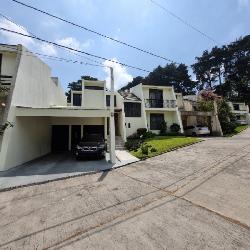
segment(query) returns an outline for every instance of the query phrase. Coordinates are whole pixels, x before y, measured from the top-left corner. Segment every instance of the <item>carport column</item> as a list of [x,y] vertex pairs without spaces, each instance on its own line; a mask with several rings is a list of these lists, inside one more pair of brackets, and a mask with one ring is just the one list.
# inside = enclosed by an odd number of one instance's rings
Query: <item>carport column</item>
[[111,163],[115,164],[116,163],[115,146],[115,131],[114,114],[114,80],[113,69],[114,68],[110,67],[111,77],[111,85],[110,102],[110,123],[109,127],[110,131],[109,130],[110,140],[110,159]]

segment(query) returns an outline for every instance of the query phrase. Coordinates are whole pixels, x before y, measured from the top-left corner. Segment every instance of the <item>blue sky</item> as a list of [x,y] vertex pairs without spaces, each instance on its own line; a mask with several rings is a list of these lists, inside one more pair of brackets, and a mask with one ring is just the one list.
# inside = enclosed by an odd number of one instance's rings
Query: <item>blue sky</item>
[[[212,48],[215,44],[168,14],[158,7],[152,4],[150,0],[51,0],[36,1],[32,0],[21,0],[26,3],[40,8],[64,18],[68,19],[110,36],[153,52],[178,62],[182,62],[189,65],[193,63],[196,56],[200,56],[203,50]],[[0,13],[7,16],[27,30],[22,30],[0,17],[0,26],[28,33],[33,33],[40,37],[111,59],[150,70],[160,65],[166,65],[166,61],[142,53],[118,44],[59,21],[16,4],[9,0],[1,1],[1,8]],[[250,33],[250,0],[155,0],[215,39],[222,44],[231,42],[240,37]],[[51,61],[42,59],[51,67],[53,76],[59,76],[62,85],[66,90],[67,83],[78,79],[83,75],[90,75],[102,79],[108,79],[107,69],[103,68]],[[88,62],[88,60],[79,57],[60,49],[45,45],[31,39],[27,39],[0,32],[0,43],[22,43],[32,51],[63,57],[76,59]],[[146,73],[122,67],[115,65],[115,79],[117,88],[124,85],[134,77],[140,75],[144,76]]]

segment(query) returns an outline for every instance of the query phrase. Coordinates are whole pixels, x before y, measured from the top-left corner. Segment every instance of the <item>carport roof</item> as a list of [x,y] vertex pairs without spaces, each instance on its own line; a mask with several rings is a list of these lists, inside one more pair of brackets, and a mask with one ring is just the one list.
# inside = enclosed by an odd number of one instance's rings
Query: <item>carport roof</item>
[[81,107],[58,106],[57,106],[45,108],[39,108],[27,107],[17,106],[16,109],[16,116],[22,116],[51,117],[109,117],[110,112],[106,109],[85,109]]

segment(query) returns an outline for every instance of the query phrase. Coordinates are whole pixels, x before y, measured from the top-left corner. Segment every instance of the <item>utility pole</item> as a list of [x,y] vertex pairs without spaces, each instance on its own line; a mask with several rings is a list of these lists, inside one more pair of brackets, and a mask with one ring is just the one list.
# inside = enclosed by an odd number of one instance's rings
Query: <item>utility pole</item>
[[110,102],[110,119],[109,126],[110,144],[110,161],[113,165],[114,164],[116,163],[115,146],[115,129],[114,112],[114,78],[113,69],[114,68],[110,67],[111,79],[111,85]]

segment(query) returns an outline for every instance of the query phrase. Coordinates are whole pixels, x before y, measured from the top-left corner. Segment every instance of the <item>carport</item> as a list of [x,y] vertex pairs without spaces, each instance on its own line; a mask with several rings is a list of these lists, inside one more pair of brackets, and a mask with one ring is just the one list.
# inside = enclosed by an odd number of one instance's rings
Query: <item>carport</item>
[[80,107],[57,107],[43,108],[39,108],[17,107],[15,111],[16,117],[14,122],[14,126],[11,130],[11,133],[6,133],[6,137],[8,148],[6,148],[6,152],[2,151],[2,153],[5,153],[4,157],[6,169],[8,169],[25,163],[53,152],[63,151],[71,151],[80,138],[86,133],[95,132],[100,132],[104,134],[105,139],[107,139],[107,120],[109,116],[109,111],[105,109],[84,109]]

